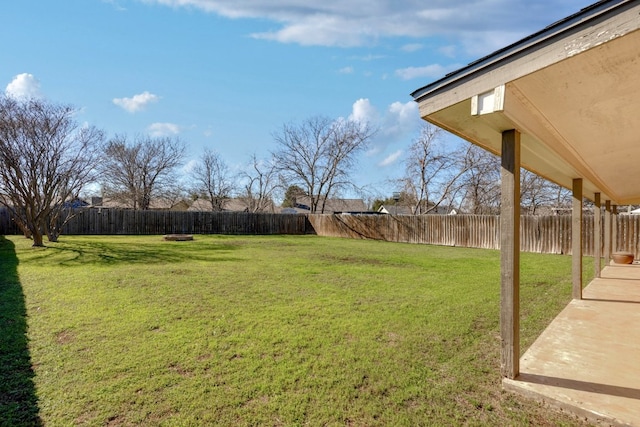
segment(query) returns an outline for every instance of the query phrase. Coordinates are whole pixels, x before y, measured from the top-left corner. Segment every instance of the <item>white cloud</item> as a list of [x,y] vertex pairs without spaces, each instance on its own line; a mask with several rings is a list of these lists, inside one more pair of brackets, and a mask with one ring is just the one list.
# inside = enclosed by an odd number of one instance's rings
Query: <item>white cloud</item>
[[461,43],[465,51],[473,56],[482,56],[501,48],[502,48],[526,35],[526,33],[517,33],[506,31],[486,31],[482,33],[482,37],[477,37],[473,34],[461,34]]
[[381,114],[369,99],[360,99],[353,103],[351,114],[348,119],[368,123],[372,127],[379,130],[378,138],[382,137],[385,140],[394,140],[407,132],[411,133],[418,129],[421,120],[419,116],[418,104],[413,101],[402,103],[397,101],[389,105],[385,113]]
[[415,52],[420,50],[423,49],[424,46],[422,44],[418,43],[410,43],[412,44],[407,44],[401,47],[401,50],[405,52]]
[[198,160],[192,159],[183,166],[182,171],[187,174],[191,173],[198,163]]
[[421,123],[417,103],[410,101],[406,103],[399,102],[395,102],[389,105],[386,110],[382,113],[373,105],[369,99],[360,99],[353,103],[351,115],[350,113],[349,119],[358,121],[369,124],[371,128],[377,130],[370,147],[366,154],[369,157],[376,156],[383,152],[389,147],[396,146],[404,143],[414,137]]
[[148,127],[148,131],[150,135],[154,137],[158,137],[176,135],[180,132],[180,128],[178,125],[171,123],[153,123]]
[[130,98],[114,98],[113,103],[118,106],[131,113],[134,113],[143,110],[148,104],[157,102],[160,98],[158,96],[147,91],[143,92],[144,93],[137,94]]
[[389,155],[380,162],[379,161],[378,166],[383,167],[389,166],[395,164],[400,158],[403,153],[403,151],[402,150],[398,150]]
[[356,121],[362,123],[368,123],[374,127],[378,124],[379,120],[379,116],[377,111],[371,103],[369,99],[360,99],[353,103],[352,112],[349,117],[349,120]]
[[116,11],[123,12],[127,10],[127,9],[119,4],[116,0],[102,0],[103,3],[109,4],[113,6]]
[[27,73],[23,73],[14,77],[14,78],[6,87],[5,92],[7,96],[20,99],[37,98],[41,97],[42,95],[40,91],[40,82],[31,74]]
[[353,56],[349,58],[352,59],[366,62],[375,61],[386,58],[387,57],[386,55],[378,54],[367,54],[369,55],[361,56]]
[[417,103],[413,101],[406,102],[408,103],[394,102],[389,106],[385,115],[384,120],[382,136],[388,145],[404,140],[413,136],[419,127],[421,122]]
[[341,68],[338,72],[341,74],[350,74],[354,73],[354,68],[351,66],[346,66],[348,67]]
[[294,43],[306,46],[329,46],[352,47],[367,44],[367,35],[359,31],[356,32],[349,28],[350,22],[343,17],[335,15],[333,16],[310,16],[301,16],[299,20],[294,22],[290,22],[281,30],[259,33],[253,33],[252,38],[270,40],[285,43]]
[[397,76],[404,80],[410,80],[416,78],[421,78],[426,77],[433,78],[440,77],[444,75],[448,72],[455,69],[459,68],[459,65],[453,65],[445,67],[439,64],[434,64],[421,67],[409,67],[401,69],[396,70],[395,73]]
[[[248,18],[272,22],[276,25],[273,30],[252,34],[256,38],[305,45],[344,46],[360,46],[374,44],[385,37],[406,37],[418,39],[434,36],[446,36],[471,49],[481,48],[482,53],[487,53],[573,13],[590,4],[592,0],[541,0],[534,2],[527,0],[436,0],[432,1],[398,0],[391,2],[384,0],[324,0],[319,3],[306,0],[196,0],[140,0],[152,4],[161,4],[173,7],[191,7],[229,18]],[[495,28],[503,29],[497,41]]]
[[448,57],[453,58],[456,56],[457,48],[455,45],[446,45],[448,46],[443,46],[438,48],[438,51],[444,55]]

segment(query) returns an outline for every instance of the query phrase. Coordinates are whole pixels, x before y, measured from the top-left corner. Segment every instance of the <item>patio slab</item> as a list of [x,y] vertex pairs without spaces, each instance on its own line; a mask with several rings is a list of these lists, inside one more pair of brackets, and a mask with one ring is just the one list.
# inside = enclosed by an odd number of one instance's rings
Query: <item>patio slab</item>
[[572,300],[524,354],[520,360],[520,374],[515,380],[503,379],[505,389],[535,398],[598,424],[621,426],[640,426],[640,264],[624,265],[610,264],[603,269],[601,277],[593,280],[583,291],[583,300]]

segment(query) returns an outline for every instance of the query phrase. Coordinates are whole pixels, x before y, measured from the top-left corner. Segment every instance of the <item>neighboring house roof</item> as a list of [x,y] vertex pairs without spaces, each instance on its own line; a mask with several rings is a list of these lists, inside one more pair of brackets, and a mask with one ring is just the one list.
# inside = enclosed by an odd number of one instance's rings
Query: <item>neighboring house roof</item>
[[91,202],[91,207],[107,208],[120,209],[130,209],[133,207],[128,204],[124,202],[117,200],[105,197],[106,198],[100,197],[92,197]]
[[413,215],[413,211],[412,211],[411,207],[403,205],[381,205],[377,212],[384,214],[399,215]]
[[211,205],[209,201],[204,199],[196,199],[191,205],[188,210],[189,211],[210,211],[211,209]]
[[[247,210],[247,205],[241,202],[236,199],[224,199],[222,211],[239,211],[241,212]],[[190,205],[189,211],[211,211],[212,209],[210,200],[205,199],[197,199]]]
[[285,214],[294,214],[307,213],[307,211],[304,211],[304,212],[295,208],[287,207],[283,208],[281,208],[280,213]]
[[[400,215],[414,215],[412,207],[403,205],[382,205],[378,210],[379,213],[387,214]],[[457,214],[457,210],[450,207],[444,206],[438,206],[425,214],[438,215],[453,215]]]
[[[247,200],[243,198],[231,198],[223,200],[223,211],[238,212],[245,212],[250,210],[249,204]],[[188,210],[191,211],[211,211],[211,204],[209,200],[203,199],[196,199],[191,205]],[[265,212],[274,212],[275,208],[271,202]]]
[[[160,210],[183,211],[188,210],[190,203],[185,200],[177,200],[166,198],[159,198],[151,200],[149,210]],[[120,209],[132,209],[133,207],[131,204],[110,198],[92,197],[90,207]]]
[[89,203],[84,200],[77,198],[76,199],[62,203],[65,208],[72,208],[76,209],[77,208],[81,208],[89,206]]
[[[329,213],[348,212],[367,212],[368,210],[366,203],[361,199],[349,199],[334,198],[330,199],[327,199],[324,206],[324,213],[331,214]],[[311,198],[308,196],[296,197],[295,207],[308,214],[311,204]],[[318,213],[320,213],[322,201],[318,205]]]
[[228,199],[224,200],[223,209],[224,211],[239,212],[249,212],[249,207],[248,203],[244,200],[236,198]]
[[176,200],[164,198],[159,198],[151,200],[149,208],[153,210],[160,210],[183,211],[187,211],[191,204],[184,200]]

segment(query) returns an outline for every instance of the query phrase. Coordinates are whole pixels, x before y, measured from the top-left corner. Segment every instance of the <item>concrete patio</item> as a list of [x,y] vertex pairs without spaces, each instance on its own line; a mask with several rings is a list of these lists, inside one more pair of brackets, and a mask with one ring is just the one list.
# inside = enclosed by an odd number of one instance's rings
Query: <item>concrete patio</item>
[[520,373],[516,379],[504,379],[504,387],[508,390],[535,398],[599,424],[621,426],[640,426],[640,264],[622,265],[612,263],[604,268],[600,278],[595,279],[583,290],[583,300],[572,300],[520,359]]

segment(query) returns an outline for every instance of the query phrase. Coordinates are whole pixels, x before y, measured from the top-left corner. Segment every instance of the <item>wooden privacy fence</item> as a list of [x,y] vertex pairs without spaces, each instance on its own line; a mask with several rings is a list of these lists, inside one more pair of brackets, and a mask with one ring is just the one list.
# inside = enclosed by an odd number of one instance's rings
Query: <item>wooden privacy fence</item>
[[[500,216],[454,215],[394,216],[390,215],[310,215],[309,220],[316,233],[321,236],[328,236],[383,240],[401,242],[492,249],[500,249]],[[527,252],[562,254],[571,254],[571,216],[522,216],[520,227],[520,247],[522,251]],[[616,222],[616,247],[613,251],[629,251],[639,255],[640,216],[618,215]],[[582,221],[583,255],[594,255],[594,216],[584,216]],[[604,251],[604,217],[600,233]]]
[[[500,231],[499,216],[451,215],[394,216],[390,215],[306,215],[228,212],[140,211],[112,209],[81,209],[72,220],[63,227],[63,234],[71,235],[124,234],[164,234],[177,233],[200,234],[317,234],[321,236],[384,240],[388,241],[492,249],[500,249]],[[521,216],[520,238],[522,251],[561,254],[571,254],[571,216]],[[616,221],[616,246],[613,251],[628,251],[640,256],[640,216],[630,215],[618,215]],[[582,230],[583,240],[583,253],[588,256],[594,254],[593,216],[585,216]],[[12,221],[7,209],[0,209],[0,234],[19,234],[20,231]],[[599,232],[604,236],[604,224]]]
[[173,211],[142,211],[103,209],[88,209],[81,213],[70,221],[63,229],[64,234],[162,234],[177,233],[200,234],[256,234],[260,235],[277,234],[304,234],[310,229],[306,217],[302,215],[287,215],[263,213],[228,212],[195,212]]
[[[81,209],[62,229],[62,235],[111,235],[172,234],[176,233],[185,234],[256,234],[260,235],[279,234],[305,234],[313,231],[305,215],[289,215],[262,213],[228,212],[145,211],[141,211],[117,209]],[[21,232],[11,220],[6,210],[0,209],[0,234],[18,234]]]
[[472,247],[492,249],[499,249],[499,216],[437,215],[410,216],[374,215],[310,215],[309,220],[317,234],[321,236],[344,237],[382,240],[400,242]]
[[18,228],[12,220],[9,210],[3,207],[0,207],[0,235],[5,235],[18,234],[19,232]]

